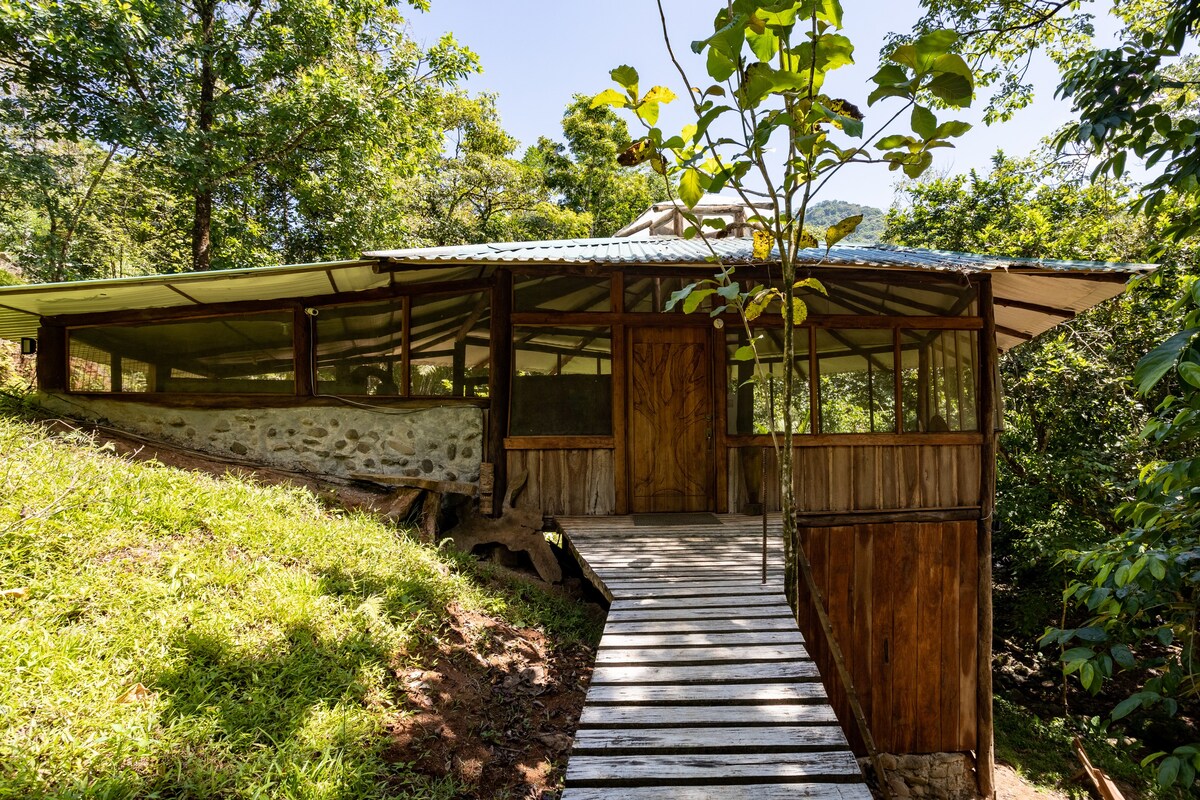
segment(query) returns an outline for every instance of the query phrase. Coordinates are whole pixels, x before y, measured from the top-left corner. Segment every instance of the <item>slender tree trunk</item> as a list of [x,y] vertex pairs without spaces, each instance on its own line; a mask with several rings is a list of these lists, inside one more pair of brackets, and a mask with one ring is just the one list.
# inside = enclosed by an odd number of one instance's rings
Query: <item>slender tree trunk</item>
[[113,145],[109,150],[105,158],[90,182],[84,196],[80,201],[73,214],[61,239],[60,247],[59,262],[65,265],[68,259],[73,238],[83,214],[89,205],[95,192],[112,160],[117,149],[117,145]]
[[217,0],[202,0],[196,5],[200,26],[200,75],[199,98],[197,110],[197,147],[200,156],[198,160],[201,173],[197,178],[194,200],[194,210],[192,236],[193,270],[204,271],[211,267],[211,231],[214,189],[211,179],[211,142],[209,138],[214,119],[215,75],[213,60],[215,16]]
[[781,506],[785,556],[785,591],[793,608],[797,608],[797,553],[800,546],[795,518],[794,454],[793,431],[794,364],[795,360],[793,288],[796,270],[791,248],[781,241],[779,246],[781,259],[781,275],[783,283],[783,316],[784,320],[782,350],[783,364],[783,446],[778,455],[781,486]]

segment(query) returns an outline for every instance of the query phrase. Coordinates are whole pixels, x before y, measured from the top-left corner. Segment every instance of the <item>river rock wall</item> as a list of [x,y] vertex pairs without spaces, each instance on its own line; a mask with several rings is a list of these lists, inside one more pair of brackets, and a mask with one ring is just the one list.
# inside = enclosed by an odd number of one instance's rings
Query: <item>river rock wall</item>
[[370,409],[351,406],[307,406],[287,408],[247,408],[227,409],[173,408],[152,404],[43,393],[38,401],[54,413],[100,423],[147,438],[204,452],[301,472],[345,476],[358,472],[470,482],[478,481],[483,445],[483,410],[472,406]]

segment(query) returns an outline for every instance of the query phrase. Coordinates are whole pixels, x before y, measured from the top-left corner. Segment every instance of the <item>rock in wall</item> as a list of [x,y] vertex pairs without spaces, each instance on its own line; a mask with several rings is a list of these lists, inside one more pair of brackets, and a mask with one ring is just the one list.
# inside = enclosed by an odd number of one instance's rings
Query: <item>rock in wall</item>
[[38,402],[54,413],[100,423],[144,437],[200,451],[302,472],[346,476],[357,471],[466,482],[478,481],[483,443],[483,411],[475,406],[370,409],[347,406],[305,406],[288,408],[184,409],[141,403],[42,393]]

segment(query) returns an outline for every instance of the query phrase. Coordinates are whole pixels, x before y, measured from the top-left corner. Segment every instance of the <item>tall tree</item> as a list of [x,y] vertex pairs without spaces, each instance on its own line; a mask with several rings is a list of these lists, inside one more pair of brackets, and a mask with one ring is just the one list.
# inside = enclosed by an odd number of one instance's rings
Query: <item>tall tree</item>
[[626,122],[609,107],[592,107],[590,96],[576,95],[564,113],[562,124],[565,145],[543,136],[525,155],[525,162],[540,169],[549,188],[560,195],[562,206],[578,213],[591,215],[588,236],[611,236],[654,203],[667,199],[668,187],[646,166],[624,171],[618,166],[617,157],[633,142]]
[[474,242],[561,238],[585,235],[591,217],[555,206],[541,170],[515,158],[518,141],[504,130],[491,94],[472,98],[456,94],[443,104],[437,117],[446,132],[446,146],[440,156],[430,159],[414,189],[413,206],[416,241],[435,246]]
[[[609,89],[594,98],[593,105],[631,109],[647,132],[621,155],[623,164],[648,163],[657,172],[677,179],[691,234],[707,244],[717,274],[674,293],[667,308],[681,303],[685,312],[696,312],[707,302],[710,314],[737,313],[749,344],[734,353],[735,360],[753,361],[758,379],[767,380],[755,345],[761,335],[753,322],[769,309],[777,309],[786,331],[803,322],[808,309],[796,292],[804,287],[824,291],[818,280],[804,274],[800,251],[819,245],[805,229],[807,211],[821,190],[849,163],[878,162],[916,178],[933,163],[933,149],[947,146],[971,127],[954,119],[940,122],[929,104],[932,97],[955,108],[970,104],[973,92],[971,71],[961,57],[949,52],[958,38],[952,31],[934,31],[889,52],[864,105],[896,99],[900,107],[868,131],[857,103],[826,94],[825,79],[835,70],[853,62],[854,46],[841,32],[843,17],[840,0],[736,0],[718,5],[709,37],[692,43],[692,52],[705,57],[706,82],[693,81],[671,45],[661,1],[657,7],[665,41],[695,119],[674,137],[657,128],[660,106],[677,96],[668,88],[654,85],[643,93],[637,71],[623,64],[610,73],[619,89]],[[753,261],[778,264],[779,281],[747,288],[737,275],[737,264],[722,259],[705,234],[705,226],[725,227],[720,221],[701,221],[692,211],[705,194],[731,187],[747,207],[770,207],[747,221],[755,227]],[[793,414],[797,386],[795,370],[785,368],[782,383],[783,433],[771,437],[778,461],[788,595],[795,602],[801,585],[811,598],[820,596],[796,526],[792,438],[801,422]],[[878,755],[822,603],[814,605],[867,749]],[[824,236],[826,250],[852,233],[863,218],[855,215],[828,227]],[[781,353],[783,364],[795,364],[795,338],[783,335]],[[912,134],[882,134],[889,125],[906,115]],[[990,743],[982,760],[989,765]]]
[[[399,0],[362,0],[332,4],[315,0],[192,0],[84,0],[68,3],[17,0],[0,5],[0,81],[18,87],[22,112],[52,139],[92,139],[106,150],[154,157],[173,191],[190,199],[190,234],[193,268],[202,270],[222,263],[212,249],[220,237],[221,204],[237,202],[222,196],[240,180],[259,171],[285,184],[332,154],[348,156],[357,150],[403,146],[409,154],[435,149],[440,143],[427,112],[444,87],[475,67],[474,56],[447,37],[425,52],[404,34]],[[407,6],[427,8],[427,0],[409,0]]]

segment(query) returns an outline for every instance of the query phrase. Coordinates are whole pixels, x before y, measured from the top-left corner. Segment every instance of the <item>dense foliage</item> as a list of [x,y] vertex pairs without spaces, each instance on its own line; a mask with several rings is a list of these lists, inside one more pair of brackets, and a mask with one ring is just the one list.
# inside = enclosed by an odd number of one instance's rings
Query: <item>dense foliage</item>
[[424,50],[407,34],[399,0],[373,0],[331,7],[315,0],[279,0],[269,3],[90,0],[71,4],[22,1],[0,4],[0,80],[13,90],[0,101],[0,250],[29,281],[48,281],[352,258],[372,248],[605,234],[625,225],[666,190],[645,175],[620,173],[614,155],[630,141],[625,125],[611,113],[574,101],[563,118],[564,147],[544,138],[521,155],[518,142],[503,129],[492,96],[468,97],[456,84],[479,66],[474,54],[447,36]]

